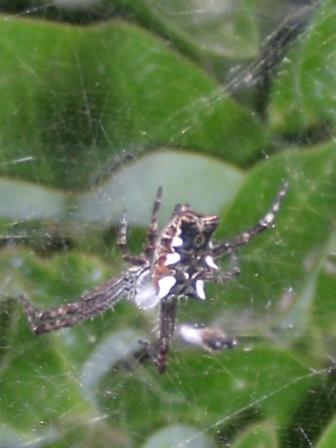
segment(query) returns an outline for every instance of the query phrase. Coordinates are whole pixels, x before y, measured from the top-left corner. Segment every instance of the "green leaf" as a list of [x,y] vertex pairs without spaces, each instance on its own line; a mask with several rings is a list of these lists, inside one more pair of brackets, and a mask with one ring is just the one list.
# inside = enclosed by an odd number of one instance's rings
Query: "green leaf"
[[321,120],[326,120],[335,123],[336,116],[335,109],[335,101],[334,94],[336,86],[335,78],[333,74],[336,69],[335,44],[334,41],[334,23],[333,16],[336,4],[335,0],[328,0],[322,3],[314,22],[309,28],[309,33],[303,47],[302,58],[300,70],[300,82],[303,98],[308,109],[314,116]]
[[[334,358],[334,269],[330,253],[334,252],[335,180],[335,144],[291,148],[261,163],[255,163],[269,146],[270,133],[250,111],[240,106],[206,71],[219,65],[215,53],[223,54],[222,69],[232,55],[238,60],[255,52],[258,39],[254,21],[243,0],[233,6],[244,12],[225,24],[210,14],[200,14],[191,1],[175,6],[141,0],[129,6],[129,15],[138,18],[142,7],[144,23],[155,22],[153,29],[173,38],[168,43],[130,22],[114,21],[84,28],[4,16],[0,30],[1,88],[0,117],[0,198],[1,235],[0,268],[1,287],[0,340],[0,445],[47,444],[60,448],[71,446],[159,446],[173,444],[208,446],[227,440],[235,447],[277,446],[277,440],[299,440],[295,428],[309,426],[308,437],[325,432],[324,424],[334,412],[331,376],[326,378],[326,356]],[[236,254],[241,262],[241,276],[229,284],[207,286],[208,301],[179,301],[176,337],[169,354],[167,374],[159,376],[151,363],[138,364],[133,355],[139,347],[139,338],[156,340],[156,314],[143,313],[125,300],[116,309],[69,329],[40,337],[31,334],[22,311],[15,301],[21,291],[29,294],[36,305],[44,309],[77,299],[84,292],[124,269],[111,243],[123,208],[127,208],[131,224],[146,226],[157,186],[165,187],[160,224],[165,224],[176,202],[189,202],[196,212],[218,214],[221,222],[216,238],[227,240],[257,223],[267,212],[283,181],[290,183],[273,228],[256,238]],[[281,67],[269,103],[271,129],[300,139],[303,132],[323,122],[334,123],[333,23],[335,0],[323,2],[315,19]],[[214,326],[239,339],[237,349],[212,355],[184,345],[178,339],[179,324],[188,322]],[[55,231],[70,242],[57,248],[66,251],[52,256],[46,242],[42,257],[32,253],[32,239],[51,238]],[[318,441],[321,446],[333,446],[334,421]],[[144,229],[131,232],[131,248],[138,246]],[[199,66],[178,54],[172,43],[193,57]],[[228,270],[229,260],[224,259],[220,267]],[[81,193],[69,193],[69,188],[77,188]],[[192,11],[181,20],[180,12]],[[226,34],[231,25],[236,32]],[[21,241],[21,228],[26,238]]]
[[13,220],[35,220],[58,219],[65,213],[67,202],[67,197],[63,192],[50,189],[50,188],[41,186],[36,183],[32,183],[23,181],[6,178],[0,178],[0,214],[1,218],[7,218]]
[[273,132],[282,133],[288,136],[295,136],[311,128],[317,124],[317,120],[313,112],[310,111],[305,102],[304,93],[300,87],[300,62],[302,57],[301,50],[301,40],[288,54],[280,65],[278,73],[275,78],[270,95],[270,100],[267,109],[270,126]]
[[269,108],[271,124],[274,130],[293,135],[321,125],[325,121],[335,124],[335,103],[334,92],[336,87],[334,73],[336,65],[334,37],[334,23],[333,16],[336,4],[334,0],[327,0],[319,6],[316,13],[305,34],[301,37],[300,42],[289,54],[284,60],[279,69],[279,73],[272,89],[272,96]]
[[[252,226],[267,212],[274,197],[284,180],[289,181],[289,190],[276,220],[275,227],[253,241],[245,248],[241,249],[241,275],[237,281],[215,289],[215,295],[219,310],[225,304],[235,309],[243,307],[258,318],[255,322],[249,322],[256,328],[261,328],[264,315],[268,326],[272,325],[269,320],[273,315],[275,328],[282,328],[289,338],[296,338],[303,332],[311,314],[311,308],[314,296],[316,277],[328,252],[330,241],[333,236],[333,218],[335,211],[334,191],[336,187],[334,175],[336,158],[334,145],[326,145],[305,151],[292,149],[255,168],[240,191],[233,206],[223,217],[219,234],[227,239]],[[268,310],[265,317],[265,306]]]
[[[137,434],[147,435],[157,428],[174,420],[184,424],[198,425],[200,437],[205,431],[215,434],[245,412],[252,410],[276,420],[277,425],[283,426],[293,414],[299,401],[305,393],[319,378],[317,374],[312,372],[287,353],[272,347],[260,346],[247,353],[240,351],[226,352],[215,357],[182,351],[179,355],[171,356],[167,374],[159,377],[153,371],[152,364],[146,368],[137,368],[135,373],[122,371],[106,376],[101,385],[98,397],[101,408],[110,415],[110,419],[122,427],[131,430],[137,444]],[[122,417],[127,415],[127,421]],[[192,439],[197,441],[197,435]],[[105,391],[109,391],[108,398]]]
[[[188,203],[196,210],[203,213],[212,213],[230,203],[235,195],[244,179],[244,173],[233,166],[209,157],[205,157],[195,153],[180,152],[169,150],[161,150],[149,154],[134,161],[121,169],[107,181],[89,193],[78,196],[78,206],[71,212],[70,219],[81,223],[98,222],[102,225],[111,224],[118,225],[124,209],[127,210],[128,223],[147,227],[155,194],[158,187],[163,185],[163,197],[160,212],[160,222],[164,225],[170,217],[176,203]],[[206,183],[201,183],[199,179],[207,179]],[[141,188],[135,188],[135,184],[141,186]]]
[[[293,337],[304,331],[300,322],[307,323],[314,294],[304,294],[305,289],[321,267],[321,261],[327,252],[333,227],[335,154],[333,144],[320,148],[286,152],[256,167],[250,174],[233,205],[222,217],[223,223],[218,235],[233,235],[258,221],[265,213],[284,178],[290,182],[290,188],[277,218],[275,229],[258,238],[242,251],[242,275],[238,282],[217,289],[215,302],[210,300],[207,304],[190,301],[179,306],[179,322],[192,319],[204,323],[215,317],[218,325],[229,330],[221,316],[232,316],[229,308],[246,313],[247,303],[253,303],[252,313],[258,312],[258,328],[260,334],[268,334],[265,323],[270,323],[269,312],[273,313],[273,326],[283,330],[279,337],[284,342],[288,325],[296,330]],[[290,419],[303,395],[319,378],[318,373],[313,373],[294,358],[290,351],[282,351],[273,346],[253,347],[252,352],[237,351],[210,358],[199,353],[189,353],[174,361],[172,355],[168,375],[158,378],[152,367],[137,370],[137,374],[121,372],[97,379],[93,392],[101,410],[112,418],[115,423],[126,431],[144,432],[149,436],[157,425],[167,424],[173,415],[182,423],[195,425],[202,416],[202,431],[210,427],[220,427],[246,410],[256,409],[266,417],[272,415],[282,426]],[[109,328],[135,328],[139,325],[148,334],[149,324],[137,311],[132,312],[122,305],[118,305],[118,314],[112,313],[94,321],[86,323],[73,330],[50,337],[54,345],[41,347],[32,334],[28,340],[25,326],[24,346],[22,339],[14,339],[6,346],[23,346],[23,352],[33,347],[34,355],[26,373],[27,379],[35,366],[44,366],[41,371],[45,379],[52,375],[51,371],[68,370],[58,360],[66,360],[78,367],[99,348],[98,342],[113,341]],[[6,292],[14,296],[19,285],[33,296],[36,304],[44,297],[46,304],[60,297],[75,299],[83,289],[91,288],[94,278],[99,283],[103,274],[88,275],[90,268],[93,274],[100,266],[98,260],[82,259],[73,253],[46,263],[26,255],[20,263],[18,256],[3,252],[3,271],[13,271],[13,266],[20,266]],[[6,382],[8,388],[26,366],[15,359]],[[45,410],[48,419],[67,411],[53,403],[51,415]],[[115,367],[114,358],[106,357],[103,373]],[[16,416],[16,398],[6,389],[6,393]],[[41,398],[41,408],[33,402],[28,406],[40,414],[44,410]],[[243,327],[234,327],[235,333],[250,330],[249,321]],[[88,332],[95,335],[93,344],[83,337]],[[29,401],[28,393],[22,384],[21,396]],[[142,403],[151,412],[145,413],[135,403]],[[67,334],[71,334],[72,346],[66,347]],[[271,304],[265,317],[265,305],[271,299]],[[152,386],[158,382],[160,393]],[[61,282],[67,271],[66,282]],[[71,396],[66,385],[63,389]],[[134,343],[139,338],[135,332]],[[56,380],[52,377],[52,388]],[[125,426],[124,415],[128,416]]]
[[[74,330],[65,331],[38,337],[31,332],[23,315],[21,307],[5,307],[4,297],[10,298],[14,304],[21,292],[30,295],[35,305],[43,309],[78,298],[85,288],[89,289],[106,278],[108,272],[106,266],[96,258],[74,253],[56,257],[47,261],[31,255],[27,250],[9,249],[0,253],[0,270],[5,281],[2,291],[1,324],[0,380],[1,398],[0,421],[8,440],[23,437],[29,440],[37,438],[55,439],[62,438],[71,431],[71,425],[62,418],[69,413],[72,415],[72,425],[77,426],[77,437],[87,437],[95,428],[86,428],[83,422],[96,419],[98,414],[95,404],[85,392],[84,387],[79,380],[81,366],[109,328],[108,320],[112,319],[115,332],[121,325],[124,329],[131,322],[135,326],[131,307],[118,306],[120,322],[115,322],[114,313],[105,313],[104,317],[93,322],[85,322]],[[4,274],[15,267],[13,274],[9,277]],[[56,424],[58,430],[51,431],[51,427]],[[65,278],[64,273],[67,269],[69,276]]]
[[139,151],[161,145],[190,148],[244,165],[265,147],[267,138],[264,129],[251,112],[242,108],[212,79],[197,67],[171,50],[165,43],[136,26],[120,22],[113,22],[99,26],[79,28],[14,18],[3,20],[0,32],[0,57],[3,61],[0,85],[3,94],[0,110],[1,151],[0,168],[2,173],[63,187],[82,187],[91,183],[92,178],[106,165],[114,166],[116,154],[128,153],[137,155]]
[[[101,420],[94,405],[83,392],[83,388],[79,381],[79,366],[97,344],[103,328],[108,328],[106,319],[113,317],[109,312],[102,319],[85,323],[74,331],[64,332],[38,337],[31,332],[22,316],[21,306],[14,309],[6,306],[5,297],[16,300],[20,292],[29,293],[34,303],[42,308],[62,303],[62,299],[75,300],[85,287],[90,288],[97,282],[102,282],[107,273],[106,267],[97,259],[82,256],[73,252],[67,255],[55,257],[47,261],[31,255],[27,250],[12,249],[0,251],[0,270],[4,281],[1,293],[2,301],[0,318],[1,322],[1,369],[0,373],[1,405],[0,416],[1,428],[0,435],[2,441],[18,445],[22,439],[32,444],[37,440],[47,443],[58,439],[76,441],[89,440],[95,430],[97,439],[99,439],[97,427],[86,427],[83,422]],[[68,413],[72,415],[70,422],[63,418]],[[66,269],[69,273],[69,278],[63,277]],[[127,325],[127,317],[122,320],[122,325]],[[119,309],[119,315],[123,316],[122,305]],[[117,436],[112,434],[109,440],[114,440]],[[77,434],[71,434],[75,425]],[[102,433],[108,429],[101,428]]]
[[[209,56],[245,58],[255,56],[259,47],[257,28],[247,1],[239,0],[235,4],[229,5],[225,2],[205,5],[200,11],[198,2],[194,0],[174,1],[159,4],[150,0],[145,0],[138,3],[139,14],[143,16],[146,14],[140,12],[143,8],[147,8],[147,14],[151,15],[151,24],[156,19],[167,34],[174,38],[174,35],[195,48],[195,52],[208,53]],[[132,7],[132,1],[129,6]]]
[[144,448],[172,448],[181,445],[185,447],[200,448],[215,448],[215,442],[206,434],[199,434],[198,428],[187,425],[170,425],[159,430],[149,437],[149,439],[141,446]]
[[278,447],[277,440],[276,432],[272,426],[269,422],[260,422],[262,423],[257,423],[250,426],[232,443],[232,448],[274,448]]
[[333,334],[336,338],[334,317],[336,312],[335,295],[336,281],[334,273],[323,270],[320,274],[318,280],[315,294],[313,307],[314,321],[319,327],[324,334],[331,336]]
[[[75,409],[78,415],[84,415],[90,413],[90,407],[80,395],[78,384],[70,365],[62,354],[62,349],[58,347],[54,338],[45,339],[36,337],[33,341],[29,330],[23,326],[22,320],[19,325],[12,329],[6,340],[7,346],[13,349],[1,358],[2,365],[0,377],[1,400],[0,421],[18,428],[30,430],[34,426],[40,429],[59,418],[70,409]],[[29,408],[29,412],[24,411]]]
[[316,446],[316,448],[334,448],[336,444],[336,419],[333,419],[327,428],[318,442]]
[[334,317],[336,312],[335,295],[336,282],[335,275],[335,261],[334,257],[335,243],[335,238],[333,237],[328,248],[327,255],[323,261],[323,265],[316,282],[316,287],[313,298],[311,322],[312,336],[314,338],[313,353],[318,359],[328,358],[333,360],[334,354],[334,349],[336,340],[335,321]]
[[[102,177],[100,184],[83,194],[70,194],[60,190],[53,190],[44,186],[12,179],[0,178],[0,216],[7,219],[28,221],[35,220],[53,220],[62,224],[64,234],[70,233],[75,239],[79,237],[78,231],[85,232],[88,224],[99,224],[101,229],[111,225],[118,226],[124,210],[126,209],[129,223],[144,227],[148,225],[152,204],[157,188],[161,185],[165,189],[160,214],[160,220],[163,224],[169,219],[176,202],[189,203],[197,210],[207,213],[213,213],[232,201],[244,178],[243,172],[233,166],[210,157],[205,157],[199,154],[162,149],[143,156],[120,168],[117,173],[107,173],[107,178]],[[200,184],[199,179],[208,179],[205,184]],[[133,186],[141,184],[141,189]],[[6,233],[10,235],[10,226]],[[71,231],[71,226],[77,230]],[[146,177],[149,171],[151,176]]]

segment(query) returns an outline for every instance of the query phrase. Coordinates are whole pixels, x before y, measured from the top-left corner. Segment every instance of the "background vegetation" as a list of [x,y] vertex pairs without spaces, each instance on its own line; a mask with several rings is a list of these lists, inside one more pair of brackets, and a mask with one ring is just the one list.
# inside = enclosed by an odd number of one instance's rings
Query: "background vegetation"
[[[265,447],[307,447],[330,448],[336,446],[335,392],[335,238],[336,178],[335,173],[336,77],[335,0],[309,3],[262,0],[226,2],[153,2],[148,0],[87,3],[79,8],[47,4],[42,1],[1,2],[0,51],[0,295],[0,446],[115,447],[229,446],[234,448]],[[213,356],[175,342],[166,375],[158,376],[150,363],[140,364],[131,356],[137,349],[139,338],[153,339],[153,316],[136,310],[130,303],[121,303],[115,310],[75,328],[41,337],[32,336],[16,298],[26,291],[41,308],[75,299],[81,292],[119,272],[123,266],[114,247],[116,228],[124,207],[133,226],[130,237],[133,250],[140,250],[154,194],[160,183],[164,188],[161,223],[165,222],[176,202],[189,202],[197,211],[217,213],[222,221],[217,237],[230,237],[254,223],[265,213],[284,179],[291,184],[274,228],[240,251],[242,275],[226,287],[209,285],[207,303],[180,302],[178,320],[217,325],[240,340],[239,348]]]

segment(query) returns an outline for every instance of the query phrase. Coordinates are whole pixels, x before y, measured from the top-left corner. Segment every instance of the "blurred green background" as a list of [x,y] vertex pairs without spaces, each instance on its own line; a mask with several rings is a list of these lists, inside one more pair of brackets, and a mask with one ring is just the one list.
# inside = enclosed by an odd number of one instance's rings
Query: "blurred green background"
[[[0,1],[0,341],[0,447],[135,447],[154,448],[185,447],[202,448],[226,446],[235,448],[304,447],[332,448],[336,446],[335,383],[336,241],[335,237],[336,161],[336,67],[335,0],[318,2],[262,0],[184,1],[161,2],[148,0],[82,1]],[[227,285],[207,285],[208,300],[204,303],[189,300],[179,303],[178,321],[217,326],[240,341],[239,348],[213,356],[174,340],[166,375],[159,376],[150,363],[138,364],[131,355],[139,348],[138,339],[155,339],[156,314],[142,312],[126,301],[99,317],[74,328],[39,337],[30,332],[17,299],[23,291],[42,309],[76,299],[82,293],[121,271],[124,266],[115,247],[116,230],[124,208],[129,213],[131,250],[140,251],[157,186],[163,185],[164,191],[160,223],[165,224],[175,203],[188,202],[199,213],[217,213],[222,220],[216,238],[230,238],[258,221],[267,210],[284,179],[291,184],[274,227],[239,252],[242,275]]]

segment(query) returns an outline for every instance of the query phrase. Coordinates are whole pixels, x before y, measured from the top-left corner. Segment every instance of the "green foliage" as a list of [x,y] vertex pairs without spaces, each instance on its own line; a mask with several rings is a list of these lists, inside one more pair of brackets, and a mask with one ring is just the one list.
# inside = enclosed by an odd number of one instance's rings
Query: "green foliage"
[[[329,362],[336,357],[335,304],[335,270],[336,156],[334,138],[336,48],[333,23],[336,0],[323,1],[308,27],[274,72],[263,119],[253,110],[253,86],[241,93],[240,103],[220,82],[230,65],[258,56],[260,36],[254,15],[257,2],[239,2],[240,16],[204,14],[197,27],[197,2],[168,2],[159,8],[155,2],[119,0],[115,5],[124,17],[84,26],[10,16],[0,18],[0,233],[1,238],[0,259],[0,448],[24,445],[62,447],[76,446],[111,447],[141,446],[151,448],[179,446],[214,447],[227,442],[234,448],[313,446],[325,448],[336,446],[334,366]],[[151,363],[138,364],[132,357],[140,339],[152,339],[155,316],[135,309],[131,303],[119,303],[116,309],[74,328],[39,337],[31,334],[16,298],[24,291],[43,309],[75,299],[82,293],[122,270],[123,266],[114,247],[116,230],[123,208],[129,212],[131,248],[139,251],[158,184],[165,188],[160,219],[161,225],[168,219],[174,204],[188,202],[198,212],[219,214],[218,238],[229,238],[254,225],[267,209],[285,179],[290,186],[274,227],[240,251],[241,277],[226,285],[208,285],[208,302],[180,301],[177,320],[217,325],[240,340],[239,348],[213,356],[174,341],[167,373],[159,377]],[[187,10],[193,12],[184,21],[181,14]]]

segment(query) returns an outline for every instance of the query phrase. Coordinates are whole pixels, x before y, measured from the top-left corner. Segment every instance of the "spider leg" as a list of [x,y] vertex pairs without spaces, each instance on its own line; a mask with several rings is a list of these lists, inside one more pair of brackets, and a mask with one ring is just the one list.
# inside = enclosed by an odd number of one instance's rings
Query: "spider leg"
[[158,213],[160,208],[162,196],[162,192],[163,190],[161,185],[157,191],[153,206],[151,217],[151,221],[148,229],[146,246],[144,252],[147,258],[152,258],[155,250],[155,243],[158,236]]
[[161,301],[160,318],[160,331],[158,345],[156,354],[155,358],[155,362],[156,368],[158,373],[164,373],[166,369],[166,361],[170,346],[170,342],[174,334],[176,317],[177,299],[176,297],[169,297]]
[[[24,307],[25,312],[30,329],[37,335],[58,330],[62,328],[71,327],[84,320],[90,317],[87,310],[84,311],[72,306],[74,304],[67,304],[62,307],[47,311],[41,310],[33,306],[27,296],[21,294],[20,300]],[[76,314],[75,308],[79,314]],[[91,313],[92,316],[95,313]]]
[[129,250],[127,242],[127,231],[128,225],[126,212],[124,210],[120,223],[120,225],[118,234],[116,244],[120,251],[121,251],[122,257],[124,260],[134,265],[141,265],[145,263],[145,261],[142,257],[134,256],[129,252]]
[[253,227],[243,232],[236,237],[232,240],[222,242],[213,247],[211,253],[214,258],[220,257],[233,251],[239,247],[245,245],[253,238],[259,234],[272,227],[273,227],[276,215],[280,208],[281,202],[283,198],[286,194],[288,189],[288,184],[289,183],[285,182],[279,191],[270,209],[258,223]]
[[35,332],[35,321],[41,317],[42,311],[39,310],[35,307],[34,307],[26,295],[23,294],[19,296],[19,300],[23,306],[26,316],[27,321],[32,331]]
[[26,315],[27,321],[32,331],[36,334],[40,334],[62,329],[60,328],[71,327],[82,321],[86,320],[96,315],[101,313],[110,308],[128,292],[128,287],[124,276],[120,276],[119,278],[113,279],[101,286],[81,296],[77,301],[49,310],[41,310],[32,305],[32,304],[26,295],[21,295],[19,299],[23,306]]

